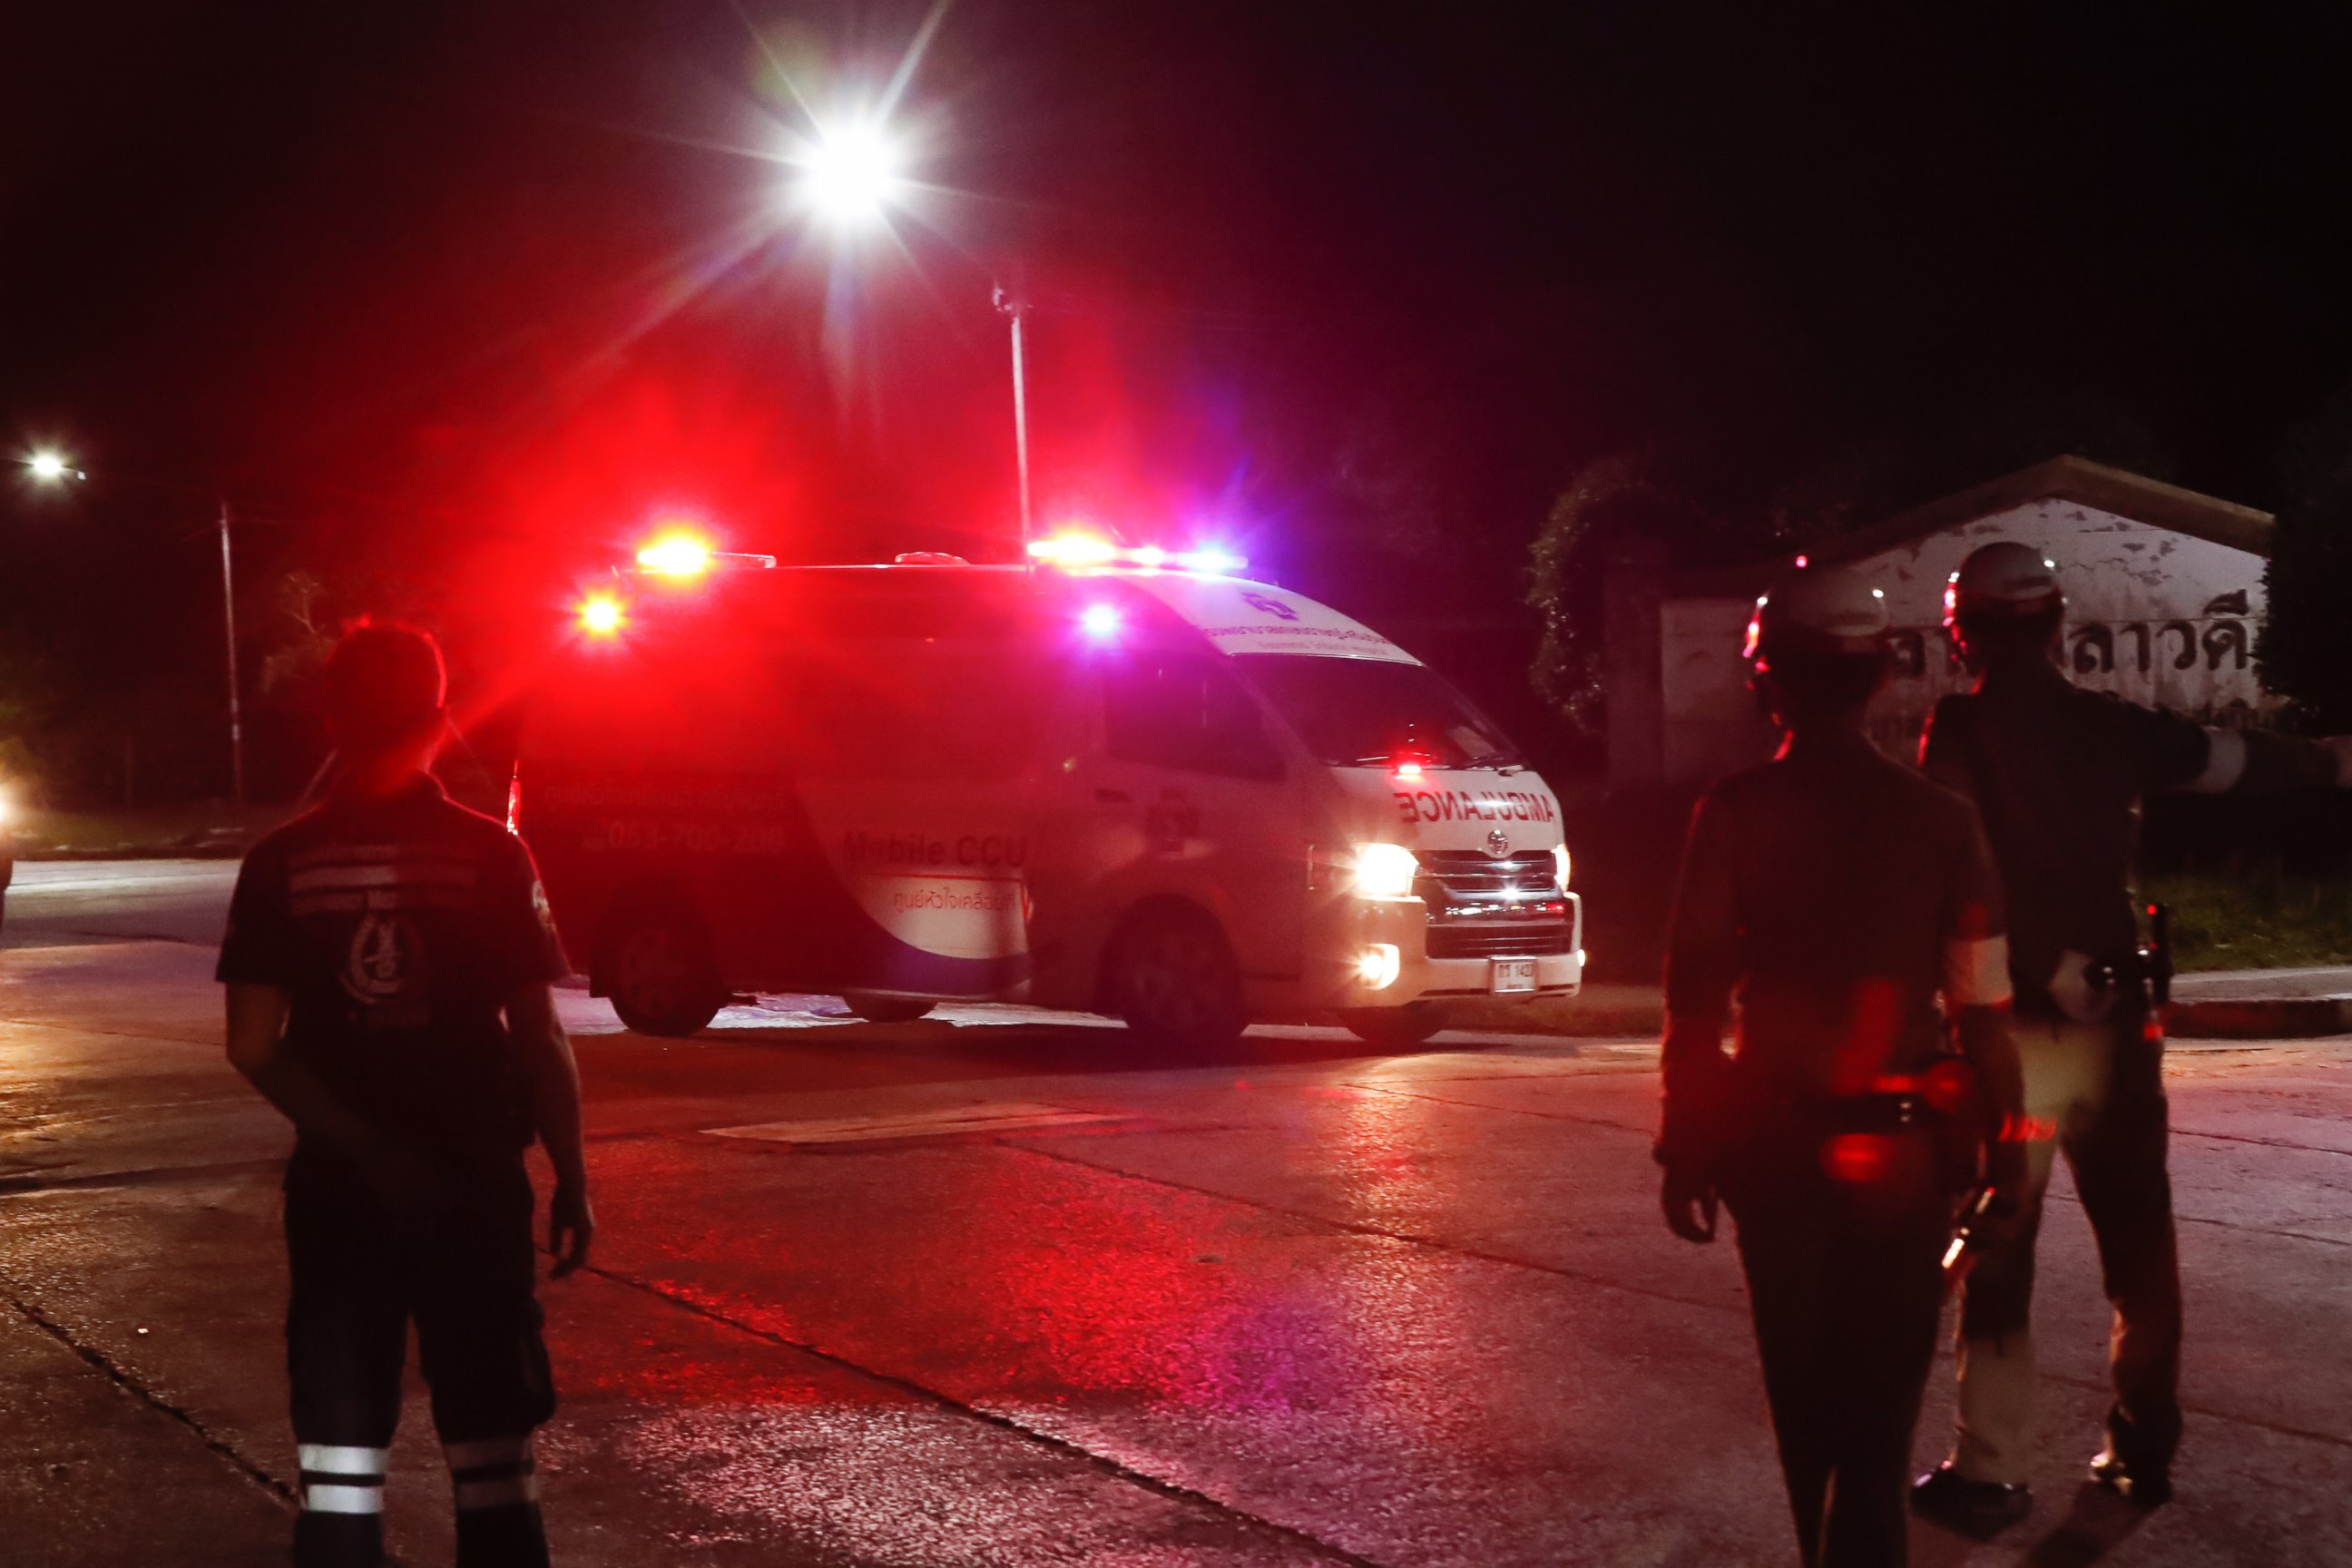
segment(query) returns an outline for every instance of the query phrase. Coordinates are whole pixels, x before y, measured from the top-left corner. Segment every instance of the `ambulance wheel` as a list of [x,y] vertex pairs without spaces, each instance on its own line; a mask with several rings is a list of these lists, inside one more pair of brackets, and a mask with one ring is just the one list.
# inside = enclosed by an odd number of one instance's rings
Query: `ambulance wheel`
[[623,1024],[637,1033],[666,1037],[690,1037],[710,1023],[729,995],[719,982],[708,935],[698,921],[683,910],[656,906],[630,913],[613,933],[606,950],[604,989]]
[[880,1024],[904,1023],[921,1018],[929,1013],[934,1005],[929,1001],[861,992],[844,993],[841,999],[849,1012],[862,1020]]
[[1343,1010],[1338,1014],[1339,1021],[1352,1034],[1368,1044],[1398,1049],[1418,1047],[1447,1026],[1447,1020],[1436,1007],[1417,1002],[1401,1007]]
[[1133,917],[1113,941],[1106,974],[1108,1008],[1150,1047],[1192,1054],[1212,1053],[1233,1046],[1248,1024],[1238,965],[1228,942],[1215,922],[1202,912],[1165,907]]

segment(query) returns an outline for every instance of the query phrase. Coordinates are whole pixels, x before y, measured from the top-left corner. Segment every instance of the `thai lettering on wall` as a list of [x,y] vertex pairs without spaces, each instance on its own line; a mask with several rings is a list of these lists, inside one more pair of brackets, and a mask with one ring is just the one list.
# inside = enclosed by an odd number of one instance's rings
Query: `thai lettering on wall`
[[[1871,710],[1870,733],[1889,754],[1916,758],[1921,729],[1937,699],[1972,682],[1942,627],[1944,588],[1963,558],[1982,544],[2007,538],[2042,546],[2056,562],[2070,605],[2058,662],[2075,684],[2226,727],[2259,726],[2278,709],[2259,687],[2252,653],[2263,606],[2262,555],[2053,497],[1931,532],[1853,564],[1885,590],[1895,626],[1895,676]],[[1751,763],[1768,752],[1771,736],[1745,691],[1739,642],[1748,606],[1722,599],[1669,600],[1661,606],[1664,769],[1668,779],[1696,781]]]
[[2005,538],[2042,545],[2056,562],[2070,605],[2056,658],[2076,685],[2230,728],[2262,724],[2278,706],[2262,691],[2252,660],[2262,606],[2262,556],[2063,500],[2046,500],[1931,535],[1856,564],[1885,587],[1896,624],[1895,679],[1872,710],[1873,737],[1892,752],[1916,756],[1919,731],[1938,696],[1967,689],[1971,680],[1942,626],[1942,589],[1958,563],[1980,544]]

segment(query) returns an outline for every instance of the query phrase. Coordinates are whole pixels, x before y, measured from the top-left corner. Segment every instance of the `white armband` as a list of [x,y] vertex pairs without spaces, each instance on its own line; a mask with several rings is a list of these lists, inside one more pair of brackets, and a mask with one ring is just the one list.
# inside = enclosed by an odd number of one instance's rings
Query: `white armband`
[[1944,948],[1943,984],[1947,1003],[1951,1008],[2000,1005],[2012,1001],[2008,944],[2004,935],[1972,939],[1948,939]]
[[2208,727],[2204,731],[2208,747],[2207,759],[2203,770],[2181,788],[2186,793],[2218,795],[2233,790],[2245,773],[2249,751],[2243,735],[2234,731]]

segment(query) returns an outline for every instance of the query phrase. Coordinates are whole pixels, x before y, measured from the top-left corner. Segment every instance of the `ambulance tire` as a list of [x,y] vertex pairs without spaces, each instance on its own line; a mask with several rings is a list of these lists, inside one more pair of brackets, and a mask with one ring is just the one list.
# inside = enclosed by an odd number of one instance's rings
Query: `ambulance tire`
[[1169,904],[1147,908],[1129,917],[1110,943],[1105,974],[1108,1006],[1150,1049],[1188,1056],[1210,1055],[1232,1047],[1248,1025],[1238,963],[1228,941],[1213,918],[1188,906]]
[[688,1038],[708,1026],[729,997],[719,980],[707,929],[689,910],[675,903],[657,901],[628,910],[610,931],[604,947],[603,986],[623,1024],[636,1033],[665,1037]]
[[1344,1010],[1338,1015],[1339,1020],[1349,1031],[1365,1043],[1393,1049],[1405,1049],[1420,1046],[1447,1026],[1448,1021],[1439,1009],[1427,1004],[1409,1004],[1402,1007]]
[[879,1024],[892,1024],[914,1021],[927,1016],[935,1005],[930,1001],[886,995],[873,993],[849,992],[842,994],[841,1000],[849,1012],[861,1020]]

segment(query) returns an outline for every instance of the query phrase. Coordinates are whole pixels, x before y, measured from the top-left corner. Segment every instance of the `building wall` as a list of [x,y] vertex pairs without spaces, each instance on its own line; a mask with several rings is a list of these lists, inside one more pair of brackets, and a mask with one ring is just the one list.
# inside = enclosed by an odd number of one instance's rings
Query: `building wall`
[[[2223,725],[2260,723],[2277,705],[2261,691],[2252,662],[2252,639],[2263,608],[2263,557],[2074,502],[2046,498],[1930,534],[1850,564],[1885,591],[1896,633],[1896,674],[1870,712],[1872,735],[1891,755],[1915,757],[1921,726],[1937,697],[1967,687],[1969,678],[1942,629],[1942,595],[1950,574],[1969,553],[1984,543],[2009,539],[2042,546],[2056,563],[2070,603],[2062,665],[2078,684]],[[1745,689],[1740,648],[1750,604],[1732,599],[1673,598],[1659,608],[1659,679],[1664,712],[1658,783],[1691,784],[1750,763],[1769,754],[1772,736]]]

